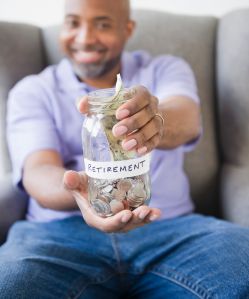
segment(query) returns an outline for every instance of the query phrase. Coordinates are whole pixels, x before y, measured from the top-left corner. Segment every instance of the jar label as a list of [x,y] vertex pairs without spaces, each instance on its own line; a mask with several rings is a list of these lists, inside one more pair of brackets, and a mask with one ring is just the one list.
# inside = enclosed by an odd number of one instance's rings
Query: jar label
[[146,173],[149,171],[150,163],[150,154],[137,158],[127,160],[117,161],[104,161],[106,162],[92,161],[84,158],[85,167],[85,171],[87,175],[93,178],[100,179],[115,179],[131,177],[141,175]]

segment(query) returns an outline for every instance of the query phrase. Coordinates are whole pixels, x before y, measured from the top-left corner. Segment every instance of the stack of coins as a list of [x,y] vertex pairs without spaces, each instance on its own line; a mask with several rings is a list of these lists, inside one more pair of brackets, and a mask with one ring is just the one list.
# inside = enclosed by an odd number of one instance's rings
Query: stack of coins
[[89,178],[89,180],[92,180],[90,184],[92,186],[89,190],[90,194],[89,195],[91,205],[97,214],[103,217],[111,216],[125,209],[129,209],[132,210],[142,205],[147,203],[150,198],[150,195],[148,189],[145,185],[143,176],[136,176],[134,177],[115,180],[108,180]]

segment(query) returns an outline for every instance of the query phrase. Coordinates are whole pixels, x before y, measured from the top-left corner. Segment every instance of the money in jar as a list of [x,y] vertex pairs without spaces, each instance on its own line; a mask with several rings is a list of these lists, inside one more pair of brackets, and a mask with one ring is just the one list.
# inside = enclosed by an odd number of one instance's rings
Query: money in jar
[[134,96],[134,89],[123,88],[120,76],[118,74],[116,88],[102,89],[90,92],[88,96],[89,112],[83,123],[82,132],[82,138],[84,159],[85,171],[88,176],[88,199],[91,207],[97,214],[103,217],[109,217],[125,209],[133,210],[142,205],[148,205],[151,194],[149,170],[150,162],[150,153],[140,157],[135,151],[126,151],[121,147],[122,138],[113,137],[112,128],[118,121],[114,115],[119,106]]

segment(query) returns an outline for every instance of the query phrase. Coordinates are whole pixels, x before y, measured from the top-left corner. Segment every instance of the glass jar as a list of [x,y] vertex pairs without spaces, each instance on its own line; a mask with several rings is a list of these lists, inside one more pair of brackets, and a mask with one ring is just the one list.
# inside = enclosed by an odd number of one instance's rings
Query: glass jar
[[124,151],[121,145],[122,138],[116,138],[112,133],[112,128],[118,121],[115,116],[115,112],[119,106],[132,97],[134,90],[130,89],[122,89],[119,93],[118,98],[115,98],[115,89],[112,88],[108,89],[102,89],[89,93],[89,113],[84,121],[82,131],[82,136],[85,170],[88,177],[88,198],[90,205],[99,216],[106,217],[111,216],[125,209],[133,210],[141,205],[148,205],[151,194],[149,170],[150,160],[150,155],[139,156],[135,151]]

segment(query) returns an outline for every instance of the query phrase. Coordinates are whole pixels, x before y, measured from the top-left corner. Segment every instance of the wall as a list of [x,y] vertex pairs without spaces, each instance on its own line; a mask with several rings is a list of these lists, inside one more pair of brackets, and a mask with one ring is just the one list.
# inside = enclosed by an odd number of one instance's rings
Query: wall
[[[63,12],[63,4],[64,0],[0,0],[0,20],[18,21],[31,23],[44,26],[61,22]],[[186,14],[206,14],[220,16],[231,10],[243,7],[249,8],[249,0],[177,0],[131,0],[132,6],[135,8],[141,8],[167,11]]]

